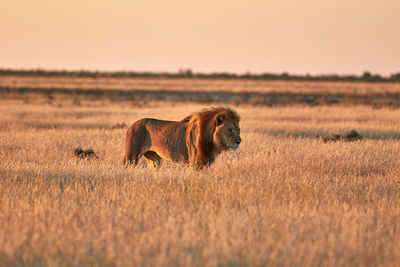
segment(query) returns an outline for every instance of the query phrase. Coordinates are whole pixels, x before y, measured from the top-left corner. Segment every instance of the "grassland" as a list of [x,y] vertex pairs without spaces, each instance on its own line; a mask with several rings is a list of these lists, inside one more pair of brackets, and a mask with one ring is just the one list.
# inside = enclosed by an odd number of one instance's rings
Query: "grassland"
[[400,109],[400,83],[333,82],[301,81],[236,80],[185,78],[159,78],[155,79],[143,78],[91,78],[69,77],[38,77],[5,75],[0,77],[0,96],[4,99],[23,99],[27,101],[38,98],[48,98],[49,100],[74,98],[77,103],[83,100],[104,100],[118,102],[129,100],[134,101],[146,101],[153,100],[164,101],[205,103],[209,104],[221,102],[235,105],[240,104],[249,104],[261,106],[304,105],[312,106],[332,104],[351,105],[370,105],[378,108],[387,106]]
[[[134,266],[138,265],[231,266],[243,265],[316,266],[397,266],[400,262],[400,112],[387,105],[377,109],[369,105],[327,105],[309,106],[299,105],[268,107],[242,104],[234,107],[241,116],[242,143],[238,151],[222,153],[208,170],[197,172],[183,165],[163,164],[160,169],[148,170],[143,162],[136,168],[122,166],[125,126],[142,117],[154,117],[172,120],[178,120],[208,104],[169,102],[108,101],[67,98],[49,98],[39,95],[27,101],[25,97],[3,98],[0,102],[0,266],[18,265],[53,266]],[[334,133],[343,134],[355,128],[365,138],[355,142],[324,142],[318,137]],[[94,149],[99,159],[78,160],[72,152],[77,146]]]
[[19,76],[8,75],[4,76],[0,76],[0,87],[19,88],[44,88],[79,89],[125,90],[168,91],[200,91],[213,92],[217,91],[228,92],[252,92],[267,93],[271,92],[284,93],[312,93],[339,94],[353,94],[357,95],[383,93],[400,93],[400,83],[337,82],[299,81],[279,81],[257,80],[237,80],[185,78],[159,78],[155,79],[143,78],[96,78],[74,77],[51,77]]

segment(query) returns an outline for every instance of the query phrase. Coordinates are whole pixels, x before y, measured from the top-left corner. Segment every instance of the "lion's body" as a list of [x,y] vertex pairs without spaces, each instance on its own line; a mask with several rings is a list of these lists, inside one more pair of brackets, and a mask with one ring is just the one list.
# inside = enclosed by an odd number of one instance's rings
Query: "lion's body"
[[181,121],[166,121],[146,118],[133,123],[129,128],[126,135],[126,146],[124,162],[129,163],[137,164],[141,156],[145,157],[149,166],[154,167],[160,165],[161,159],[171,162],[179,162],[192,165],[197,168],[203,168],[214,162],[216,156],[224,150],[237,148],[240,142],[239,116],[234,111],[224,108],[215,108],[192,114]]
[[[140,156],[144,155],[148,162],[152,159],[153,162],[159,164],[159,158],[172,162],[188,162],[188,152],[185,140],[187,125],[178,122],[150,119],[142,119],[136,122],[129,128],[127,133],[126,152],[125,160],[130,162],[136,164]],[[156,153],[156,154],[148,152],[152,151]]]

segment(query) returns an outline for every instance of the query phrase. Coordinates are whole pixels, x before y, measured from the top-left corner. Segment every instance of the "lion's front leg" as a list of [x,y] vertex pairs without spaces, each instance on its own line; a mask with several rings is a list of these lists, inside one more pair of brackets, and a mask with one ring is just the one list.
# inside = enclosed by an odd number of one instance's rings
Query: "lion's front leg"
[[215,161],[215,157],[213,156],[205,157],[204,155],[198,154],[195,159],[193,163],[194,168],[203,170],[207,168]]

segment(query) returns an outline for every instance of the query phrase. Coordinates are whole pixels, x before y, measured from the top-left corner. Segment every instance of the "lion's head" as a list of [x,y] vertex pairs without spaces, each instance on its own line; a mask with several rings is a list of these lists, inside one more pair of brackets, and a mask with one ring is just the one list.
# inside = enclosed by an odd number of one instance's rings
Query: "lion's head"
[[216,115],[215,122],[216,128],[215,126],[215,131],[213,135],[213,140],[216,147],[219,151],[228,150],[228,149],[233,150],[237,150],[241,141],[239,123],[239,119],[238,115],[230,110],[226,110]]
[[227,108],[212,108],[191,115],[182,120],[188,122],[188,128],[186,140],[189,152],[189,160],[199,167],[203,167],[210,164],[215,160],[215,156],[224,150],[236,150],[241,142],[239,123],[240,118],[236,112]]

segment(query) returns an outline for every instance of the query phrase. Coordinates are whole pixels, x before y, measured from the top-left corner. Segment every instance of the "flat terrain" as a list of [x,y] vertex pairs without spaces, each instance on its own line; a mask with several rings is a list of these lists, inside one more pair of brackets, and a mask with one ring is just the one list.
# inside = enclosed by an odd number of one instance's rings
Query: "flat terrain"
[[84,100],[104,100],[117,102],[126,101],[146,101],[153,100],[164,101],[204,103],[249,104],[261,106],[277,106],[299,104],[311,106],[336,104],[349,105],[368,105],[380,108],[386,106],[400,109],[400,83],[331,82],[246,80],[222,80],[216,79],[176,78],[92,78],[66,77],[40,77],[0,76],[0,96],[4,99],[22,99],[26,101],[44,97],[50,100],[59,99],[75,99],[76,102]]
[[96,78],[74,77],[49,77],[15,76],[10,75],[8,76],[0,76],[0,87],[19,88],[48,88],[77,89],[127,90],[168,91],[187,91],[191,92],[200,91],[213,92],[217,91],[228,92],[251,92],[268,93],[272,92],[281,93],[305,93],[354,94],[358,95],[380,93],[400,93],[400,83],[377,83],[355,82],[330,82],[308,81],[281,81],[233,79],[229,80],[219,79],[179,78]]
[[[160,169],[146,169],[144,160],[135,168],[122,166],[122,161],[126,128],[137,119],[145,117],[178,120],[211,104],[204,103],[165,101],[117,101],[68,97],[4,95],[0,103],[0,266],[13,265],[58,266],[134,266],[141,265],[230,266],[234,265],[327,266],[394,266],[400,263],[400,111],[392,106],[354,105],[295,105],[273,106],[225,103],[238,111],[241,117],[242,143],[237,152],[223,152],[209,169],[199,172],[183,165],[163,163]],[[358,141],[323,142],[322,138],[334,133],[344,135],[355,128],[364,138]],[[73,153],[76,147],[94,150],[98,158],[90,159],[77,159]]]

